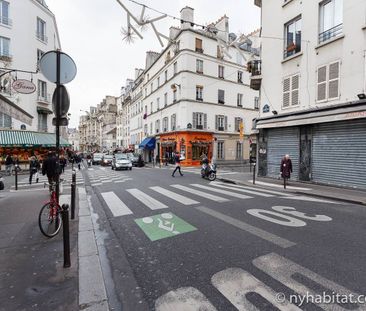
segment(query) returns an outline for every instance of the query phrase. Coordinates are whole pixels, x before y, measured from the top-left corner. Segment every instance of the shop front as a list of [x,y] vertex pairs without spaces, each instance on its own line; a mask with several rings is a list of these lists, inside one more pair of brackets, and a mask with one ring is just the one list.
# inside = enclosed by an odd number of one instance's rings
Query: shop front
[[181,132],[177,132],[166,134],[160,134],[160,151],[161,159],[162,163],[174,163],[174,154],[178,152],[183,160],[181,162],[181,166],[199,166],[202,154],[206,154],[211,161],[213,153],[213,133],[207,133],[188,131],[183,131]]

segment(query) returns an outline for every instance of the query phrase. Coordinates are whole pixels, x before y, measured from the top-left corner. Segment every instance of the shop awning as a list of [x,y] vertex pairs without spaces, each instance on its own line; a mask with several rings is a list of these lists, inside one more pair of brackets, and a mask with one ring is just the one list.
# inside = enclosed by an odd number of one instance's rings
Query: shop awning
[[142,149],[152,150],[155,149],[155,141],[156,143],[155,137],[150,137],[146,138],[140,143],[139,148]]
[[38,106],[37,107],[37,111],[38,113],[47,114],[54,114],[52,113],[54,112],[49,109],[44,107]]
[[[35,146],[42,147],[56,147],[56,137],[54,133],[44,133],[27,131],[9,130],[0,130],[0,147],[31,147]],[[63,147],[72,146],[68,141],[61,137],[60,138],[60,146]]]

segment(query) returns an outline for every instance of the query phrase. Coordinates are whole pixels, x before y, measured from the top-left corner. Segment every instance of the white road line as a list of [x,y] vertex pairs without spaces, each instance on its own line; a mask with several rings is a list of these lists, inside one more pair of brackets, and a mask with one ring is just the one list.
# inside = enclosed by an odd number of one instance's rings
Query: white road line
[[38,188],[36,189],[22,189],[16,190],[12,189],[8,191],[11,192],[34,192],[35,190],[39,191],[43,191],[41,190],[45,191],[47,190],[48,192],[48,188]]
[[126,178],[126,179],[114,181],[114,183],[122,183],[128,181],[128,180],[132,180],[132,178]]
[[[294,195],[289,193],[276,191],[272,190],[269,190],[257,187],[246,186],[234,184],[230,184],[231,187],[246,189],[251,190],[255,190],[253,191],[259,190],[257,191],[273,194],[283,196],[293,197]],[[227,183],[217,182],[215,180],[215,183],[225,184]]]
[[171,191],[158,186],[154,186],[156,187],[151,187],[149,188],[172,199],[180,203],[185,205],[189,205],[198,204],[199,202],[181,195]]
[[244,189],[241,189],[237,187],[232,187],[231,185],[227,184],[225,184],[217,182],[211,182],[210,184],[216,187],[218,187],[233,190],[241,192],[253,194],[258,196],[267,197],[273,197],[273,195],[269,194],[262,193],[257,191],[248,190]]
[[210,215],[244,231],[248,232],[265,240],[283,248],[287,248],[296,245],[296,243],[290,241],[251,225],[231,217],[202,206],[193,207],[206,214]]
[[290,199],[294,200],[307,201],[313,202],[326,203],[337,204],[341,204],[343,203],[328,200],[320,199],[312,197],[306,196],[294,196],[292,197],[287,197],[284,199]]
[[206,190],[211,191],[233,197],[243,199],[248,199],[252,198],[252,197],[245,195],[237,193],[230,191],[219,189],[207,186],[206,186],[199,184],[191,184],[192,186],[200,188]]
[[127,215],[132,214],[132,211],[126,206],[124,202],[121,201],[117,195],[113,192],[103,192],[105,193],[101,193],[101,194],[107,205],[114,217]]
[[167,208],[169,207],[155,199],[143,192],[135,188],[131,189],[127,189],[126,191],[128,192],[141,202],[152,210]]
[[203,310],[208,311],[217,311],[217,310],[200,291],[195,288],[191,287],[183,287],[171,291],[163,295],[156,300],[155,305],[155,311],[170,311],[172,310],[177,311],[199,311]]
[[[281,188],[283,188],[283,185],[276,184],[263,182],[259,181],[255,181],[256,184],[261,185],[272,187]],[[296,190],[305,190],[309,191],[312,189],[308,188],[299,187],[291,186],[286,186],[286,188]],[[248,180],[248,182],[252,182],[252,180]]]
[[94,171],[94,168],[88,168],[88,171]]
[[[324,288],[327,292],[337,294],[341,297],[352,297],[361,297],[361,296],[336,283],[317,274],[312,271],[301,266],[292,261],[281,256],[275,253],[271,253],[257,258],[253,260],[253,265],[294,291],[300,296],[307,297],[315,297],[325,292],[315,292],[313,286],[320,288]],[[335,310],[339,311],[344,310],[348,310],[334,303],[335,301],[326,304],[324,301],[315,301],[316,304],[325,310],[331,311]],[[357,311],[358,310],[366,310],[366,306],[358,305]],[[305,283],[301,281],[301,277],[305,277],[309,280]],[[305,284],[314,284],[310,288]],[[352,305],[356,307],[357,305]]]
[[94,187],[95,186],[100,186],[104,184],[102,183],[93,183],[90,185]]
[[234,174],[238,174],[238,172],[218,172],[217,174],[218,176],[227,175]]
[[174,185],[170,185],[173,187],[190,193],[204,198],[218,202],[226,202],[230,200],[228,199],[214,195],[204,192],[188,187],[181,185],[178,184]]
[[212,284],[240,311],[255,310],[259,310],[246,298],[246,294],[255,292],[261,296],[280,310],[287,311],[298,311],[302,310],[295,305],[290,304],[288,301],[280,302],[276,301],[278,293],[244,270],[239,268],[229,268],[216,273],[211,279]]

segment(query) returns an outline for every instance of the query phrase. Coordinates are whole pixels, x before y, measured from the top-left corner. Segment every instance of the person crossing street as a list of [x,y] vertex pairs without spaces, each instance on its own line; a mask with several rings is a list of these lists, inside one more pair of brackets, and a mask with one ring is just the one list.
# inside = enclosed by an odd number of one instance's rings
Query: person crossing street
[[178,169],[180,176],[184,176],[183,175],[181,171],[181,166],[180,161],[181,161],[179,153],[176,153],[175,156],[175,162],[176,166],[175,169],[172,174],[172,177],[176,177],[174,175]]

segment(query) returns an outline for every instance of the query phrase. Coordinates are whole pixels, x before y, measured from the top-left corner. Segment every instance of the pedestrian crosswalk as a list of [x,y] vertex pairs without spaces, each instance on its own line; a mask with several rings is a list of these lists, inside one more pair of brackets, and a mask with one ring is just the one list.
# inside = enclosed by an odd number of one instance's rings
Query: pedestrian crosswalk
[[[253,259],[251,263],[257,269],[249,271],[261,271],[258,277],[240,267],[230,267],[217,272],[211,277],[211,282],[205,285],[215,287],[219,294],[226,298],[228,302],[240,311],[255,310],[266,310],[299,311],[304,308],[309,310],[309,304],[317,305],[319,310],[348,310],[350,301],[352,301],[352,310],[365,310],[361,300],[352,299],[351,297],[365,297],[354,292],[286,258],[275,253],[269,253]],[[217,310],[211,301],[197,288],[188,286],[175,289],[164,294],[155,301],[155,311],[166,311],[170,310],[181,311]],[[261,280],[264,274],[271,278],[271,282]],[[277,282],[283,285],[278,292]],[[333,299],[341,296],[343,300]]]
[[127,173],[117,172],[113,170],[110,169],[110,167],[98,167],[97,169],[91,168],[88,169],[88,174],[91,185],[92,186],[100,186],[104,184],[113,183],[123,183],[132,179]]

